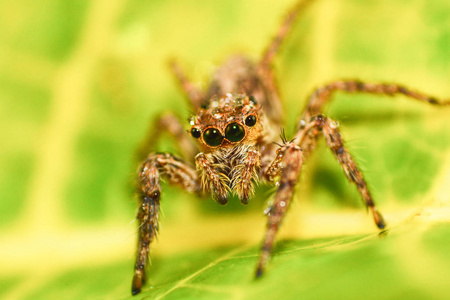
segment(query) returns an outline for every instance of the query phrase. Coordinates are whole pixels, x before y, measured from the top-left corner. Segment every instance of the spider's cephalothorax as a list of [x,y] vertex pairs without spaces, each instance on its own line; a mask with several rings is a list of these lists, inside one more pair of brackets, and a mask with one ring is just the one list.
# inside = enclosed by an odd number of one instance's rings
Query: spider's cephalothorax
[[260,122],[258,122],[261,117],[261,110],[253,96],[249,97],[244,94],[227,94],[222,97],[213,97],[210,101],[208,106],[203,108],[199,109],[195,117],[191,117],[190,122],[192,126],[190,130],[191,135],[196,138],[205,152],[213,152],[219,148],[232,148],[238,145],[255,145],[262,133],[262,127]]
[[[267,227],[256,269],[256,276],[261,276],[268,262],[276,234],[290,204],[304,162],[316,147],[318,138],[322,136],[348,178],[356,187],[379,229],[384,229],[386,225],[382,216],[376,208],[373,199],[362,174],[346,147],[336,122],[323,115],[323,107],[337,91],[352,93],[367,93],[390,96],[401,95],[434,105],[450,105],[448,101],[439,102],[435,98],[397,84],[387,83],[368,83],[355,80],[335,81],[316,89],[309,98],[297,126],[297,131],[290,141],[283,136],[281,145],[277,136],[282,126],[283,112],[272,69],[272,61],[289,31],[296,17],[310,1],[301,1],[290,12],[258,63],[254,63],[242,56],[234,56],[216,71],[207,90],[202,91],[189,81],[182,70],[176,63],[172,63],[172,69],[196,114],[191,120],[187,135],[185,128],[174,114],[163,114],[152,126],[152,131],[143,150],[143,161],[139,170],[137,193],[139,198],[138,221],[138,245],[132,285],[132,294],[139,293],[145,280],[150,246],[158,231],[161,190],[161,177],[164,176],[169,184],[175,184],[192,193],[210,193],[219,204],[226,204],[230,193],[236,194],[244,205],[253,197],[254,183],[259,180],[269,184],[276,184],[276,192],[267,211]],[[173,135],[180,147],[182,159],[167,153],[154,152],[153,146],[163,130]]]
[[244,94],[227,94],[222,97],[213,97],[207,107],[199,109],[197,115],[190,120],[191,126],[190,133],[198,142],[203,152],[196,156],[196,164],[201,173],[203,187],[211,191],[213,197],[219,204],[227,204],[228,192],[234,192],[239,196],[241,203],[247,204],[249,199],[253,194],[253,183],[257,180],[260,167],[260,156],[257,145],[262,142],[262,130],[264,117],[259,106],[253,97],[249,97]]

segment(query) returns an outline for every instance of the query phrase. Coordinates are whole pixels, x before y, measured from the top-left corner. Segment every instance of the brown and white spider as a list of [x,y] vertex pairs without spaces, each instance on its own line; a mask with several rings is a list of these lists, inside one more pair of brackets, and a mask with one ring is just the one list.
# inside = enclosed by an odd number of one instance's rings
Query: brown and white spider
[[440,102],[432,97],[397,84],[389,83],[370,83],[353,80],[335,81],[316,89],[311,95],[297,126],[297,130],[292,139],[286,139],[282,134],[282,144],[278,143],[283,113],[272,67],[273,60],[298,15],[311,1],[300,2],[289,12],[274,38],[266,49],[259,62],[255,64],[243,56],[234,56],[218,69],[212,78],[208,91],[200,90],[189,81],[179,66],[173,62],[171,67],[196,114],[190,120],[189,135],[175,115],[167,114],[159,118],[147,143],[153,146],[162,131],[167,131],[175,137],[186,157],[192,157],[196,166],[169,153],[149,153],[139,169],[137,193],[139,198],[139,207],[137,217],[139,221],[137,254],[131,294],[138,295],[145,281],[150,245],[157,235],[161,192],[161,177],[165,177],[169,183],[177,185],[192,193],[210,192],[215,201],[222,205],[227,204],[229,194],[235,193],[244,205],[253,197],[255,182],[260,181],[275,185],[277,189],[272,204],[265,212],[268,218],[266,231],[256,269],[256,277],[261,276],[268,262],[276,234],[290,204],[303,164],[315,148],[319,137],[323,137],[350,181],[355,184],[367,207],[371,212],[375,223],[379,229],[384,229],[386,224],[381,214],[377,209],[361,172],[345,146],[336,122],[323,115],[323,107],[337,91],[352,93],[367,93],[391,96],[399,94],[434,105],[449,105],[450,102]]

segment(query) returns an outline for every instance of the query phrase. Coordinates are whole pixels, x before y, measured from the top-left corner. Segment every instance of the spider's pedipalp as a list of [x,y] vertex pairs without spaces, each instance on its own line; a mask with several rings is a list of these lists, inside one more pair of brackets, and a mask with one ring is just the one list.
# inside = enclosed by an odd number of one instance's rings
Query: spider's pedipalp
[[257,150],[250,148],[246,153],[243,158],[241,163],[236,166],[232,172],[231,176],[232,180],[232,189],[238,196],[242,204],[248,204],[249,199],[253,197],[254,193],[254,183],[258,178],[258,174],[260,166],[260,154]]
[[230,191],[230,181],[229,177],[225,175],[222,171],[216,169],[214,161],[211,154],[200,153],[195,157],[197,169],[201,171],[202,184],[203,188],[209,190],[212,194],[214,200],[219,204],[224,205],[228,203],[228,195]]

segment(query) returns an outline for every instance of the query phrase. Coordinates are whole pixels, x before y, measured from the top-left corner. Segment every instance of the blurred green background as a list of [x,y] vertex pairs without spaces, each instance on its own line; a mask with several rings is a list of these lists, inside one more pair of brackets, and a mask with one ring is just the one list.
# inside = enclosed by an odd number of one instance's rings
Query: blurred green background
[[[177,57],[195,81],[205,87],[212,69],[233,53],[245,53],[256,60],[276,30],[283,16],[295,1],[246,0],[242,1],[209,0],[123,1],[1,0],[0,5],[0,174],[0,299],[129,299],[136,240],[132,188],[136,167],[133,156],[152,119],[163,111],[175,110],[184,118],[189,115],[189,110],[167,67],[168,58]],[[291,210],[283,225],[274,257],[264,278],[255,282],[252,277],[265,224],[262,213],[269,191],[263,189],[247,207],[240,206],[235,199],[226,207],[220,207],[207,197],[200,201],[176,188],[164,187],[161,235],[154,247],[150,279],[142,294],[147,299],[261,299],[265,298],[306,299],[447,299],[450,292],[447,282],[450,272],[450,109],[432,107],[400,97],[393,99],[372,96],[339,94],[326,113],[339,120],[348,145],[365,174],[380,209],[392,229],[380,239],[353,186],[349,185],[338,165],[323,144],[307,163]],[[450,2],[417,0],[366,1],[358,0],[322,0],[315,3],[305,12],[276,62],[279,84],[287,114],[286,130],[291,133],[307,97],[315,87],[335,79],[354,78],[370,81],[398,82],[442,98],[450,96]],[[176,152],[175,144],[167,136],[157,149]]]

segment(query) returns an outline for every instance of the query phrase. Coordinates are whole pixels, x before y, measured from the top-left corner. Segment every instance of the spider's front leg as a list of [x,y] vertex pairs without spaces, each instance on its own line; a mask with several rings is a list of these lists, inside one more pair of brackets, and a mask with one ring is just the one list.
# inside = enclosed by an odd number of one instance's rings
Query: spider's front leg
[[137,216],[139,222],[138,237],[138,244],[134,272],[134,276],[132,282],[132,294],[135,295],[139,293],[146,279],[146,270],[149,256],[150,244],[155,238],[158,232],[158,228],[161,188],[160,183],[160,179],[163,174],[168,178],[169,183],[178,185],[190,192],[199,192],[201,188],[200,182],[196,170],[186,163],[175,157],[169,154],[154,153],[149,155],[140,168],[137,191],[139,199],[139,206]]
[[275,176],[279,176],[278,189],[275,195],[274,201],[267,213],[268,219],[266,233],[262,245],[259,259],[256,271],[256,277],[260,277],[263,273],[264,269],[268,262],[276,234],[288,208],[294,193],[295,187],[298,181],[302,166],[302,152],[299,146],[298,146],[292,142],[287,142],[277,150],[277,156],[263,173],[265,178],[272,181]]

